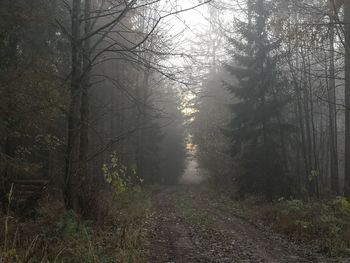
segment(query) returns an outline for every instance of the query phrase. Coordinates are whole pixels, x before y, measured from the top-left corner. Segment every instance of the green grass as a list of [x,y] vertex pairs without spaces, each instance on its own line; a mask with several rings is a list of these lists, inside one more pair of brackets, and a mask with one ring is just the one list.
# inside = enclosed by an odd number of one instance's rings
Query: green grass
[[194,207],[192,202],[189,198],[183,197],[179,197],[177,198],[176,199],[176,208],[182,216],[186,218],[189,222],[196,226],[198,226],[204,228],[212,228],[214,224],[213,218],[207,212]]

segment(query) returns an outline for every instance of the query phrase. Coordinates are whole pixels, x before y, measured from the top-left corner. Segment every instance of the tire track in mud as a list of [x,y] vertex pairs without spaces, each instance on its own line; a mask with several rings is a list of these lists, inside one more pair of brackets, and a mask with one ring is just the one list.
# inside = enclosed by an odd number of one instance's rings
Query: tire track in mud
[[150,247],[151,253],[148,262],[191,262],[210,262],[198,252],[192,238],[194,230],[191,225],[186,222],[185,218],[179,215],[177,210],[173,201],[174,195],[176,188],[167,188],[167,189],[158,193],[153,196],[153,200],[154,210],[150,220],[153,224],[149,237],[150,239]]
[[[286,263],[321,262],[332,262],[322,257],[281,238],[277,235],[265,231],[234,215],[226,213],[213,205],[210,199],[202,193],[199,186],[173,186],[165,188],[154,194],[152,199],[154,210],[150,219],[151,224],[148,237],[150,254],[145,262],[160,263],[180,263],[203,262],[211,263],[250,262]],[[178,205],[178,201],[185,202],[185,214]]]
[[333,262],[329,259],[326,259],[321,255],[315,253],[306,248],[301,247],[277,234],[257,226],[246,220],[229,212],[221,210],[211,202],[209,197],[198,192],[198,188],[189,188],[188,190],[194,198],[192,198],[194,204],[200,209],[205,211],[213,217],[216,223],[217,228],[229,234],[240,249],[253,256],[249,262],[284,262],[288,263],[307,262]]

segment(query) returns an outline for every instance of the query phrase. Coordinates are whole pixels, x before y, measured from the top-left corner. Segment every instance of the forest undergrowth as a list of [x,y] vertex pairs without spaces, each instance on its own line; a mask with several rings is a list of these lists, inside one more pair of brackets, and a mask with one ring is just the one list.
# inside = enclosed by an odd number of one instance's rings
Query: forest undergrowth
[[72,211],[65,210],[63,202],[57,201],[41,201],[38,208],[32,211],[32,219],[21,219],[10,210],[1,217],[1,230],[0,235],[1,247],[0,262],[88,262],[142,262],[144,252],[141,247],[145,235],[143,225],[150,210],[150,201],[148,192],[139,190],[129,190],[119,194],[105,190],[99,194],[99,201],[94,209],[96,217],[90,220],[86,220],[79,217]]
[[[31,217],[26,216],[25,220],[17,215],[11,210],[1,217],[1,247],[0,262],[122,262],[144,262],[148,255],[149,229],[148,221],[152,214],[156,213],[152,199],[158,192],[162,192],[166,188],[159,186],[142,189],[138,187],[119,193],[109,190],[104,190],[99,194],[100,198],[94,210],[96,216],[90,220],[82,219],[72,211],[65,210],[63,202],[57,201],[41,200],[38,207],[31,212]],[[236,217],[259,228],[281,234],[313,251],[329,256],[332,260],[336,258],[341,262],[350,257],[350,202],[346,198],[340,197],[309,201],[280,199],[270,202],[251,196],[244,199],[236,199],[230,190],[219,193],[214,189],[207,186],[200,186],[199,195],[192,195],[191,189],[186,191],[179,186],[173,189],[180,189],[174,203],[177,215],[186,219],[189,224],[200,229],[205,232],[210,231],[217,225],[212,219],[216,216],[211,211],[220,211],[221,215],[228,218]],[[210,202],[210,206],[205,205]]]
[[303,200],[299,199],[289,199],[282,198],[269,202],[255,196],[247,196],[243,199],[237,199],[235,194],[230,191],[223,192],[221,189],[219,194],[216,190],[211,190],[211,196],[215,196],[215,205],[221,209],[232,213],[250,222],[259,227],[268,228],[287,237],[292,240],[306,245],[316,252],[324,254],[333,258],[346,259],[350,258],[350,200],[341,196],[318,199]]

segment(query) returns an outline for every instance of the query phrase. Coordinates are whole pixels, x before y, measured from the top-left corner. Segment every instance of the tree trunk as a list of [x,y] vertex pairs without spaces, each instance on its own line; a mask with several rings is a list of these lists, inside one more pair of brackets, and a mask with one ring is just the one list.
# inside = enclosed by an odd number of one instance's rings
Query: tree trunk
[[312,141],[311,142],[312,148],[311,146],[312,151],[313,163],[313,169],[316,173],[316,177],[311,179],[313,179],[313,184],[314,190],[315,190],[318,197],[319,197],[319,176],[320,172],[318,160],[317,147],[317,137],[315,121],[314,112],[313,92],[312,87],[311,63],[311,62],[309,54],[308,56],[308,73],[307,77],[308,81],[309,97],[310,112],[311,130]]
[[[292,77],[295,95],[295,102],[294,106],[295,106],[296,117],[298,125],[298,161],[300,157],[304,167],[302,173],[298,173],[299,177],[299,183],[300,191],[304,193],[304,188],[308,181],[308,175],[311,169],[308,160],[307,156],[305,128],[302,103],[302,94],[301,90],[302,84],[302,79],[300,76],[298,79],[298,72],[294,70],[293,64],[291,60],[288,60],[289,67]],[[296,52],[295,67],[298,68],[300,67],[299,56],[299,40],[297,37],[295,45],[296,47]],[[292,54],[292,45],[289,39],[288,47],[289,53]],[[295,17],[295,22],[299,18]],[[300,167],[296,170],[301,170]],[[299,166],[299,160],[297,165]],[[297,31],[299,30],[297,27]]]
[[329,30],[330,38],[330,45],[329,58],[330,62],[329,67],[329,72],[328,76],[329,80],[328,96],[329,104],[328,102],[329,108],[329,113],[330,149],[331,173],[331,189],[335,194],[339,194],[339,182],[338,167],[337,132],[337,119],[336,104],[335,81],[335,76],[334,53],[334,28],[333,21],[334,23],[334,18],[331,14],[330,19],[330,26]]
[[[83,68],[82,87],[81,110],[81,116],[80,139],[80,159],[82,166],[86,166],[87,157],[88,153],[88,132],[89,126],[88,128],[89,116],[89,96],[90,74],[91,70],[90,61],[90,37],[84,41],[83,50]],[[84,28],[84,33],[87,34],[91,29],[91,20],[89,19],[90,15],[91,4],[91,0],[85,0],[85,4],[84,17],[86,21]]]
[[350,197],[350,1],[344,1],[344,21],[345,43],[345,168],[344,189],[344,194],[346,197]]
[[312,172],[314,169],[312,158],[313,147],[312,142],[311,126],[310,107],[309,102],[310,104],[310,96],[308,86],[307,77],[308,69],[306,65],[305,57],[305,53],[303,51],[303,47],[301,51],[302,59],[302,66],[303,70],[302,75],[302,82],[301,84],[303,88],[302,92],[303,94],[302,99],[303,97],[303,107],[305,122],[305,132],[306,154],[308,165],[309,166],[306,172],[308,188],[308,192],[310,196],[315,194],[315,187],[313,179],[310,177]]
[[[1,174],[1,181],[2,189],[0,189],[0,192],[3,191],[7,193],[10,187],[11,176],[13,178],[13,174],[11,166],[8,161],[8,158],[14,158],[16,149],[17,140],[14,135],[15,128],[13,120],[14,116],[13,115],[14,101],[13,97],[16,95],[13,91],[11,85],[5,85],[4,92],[6,98],[4,107],[5,111],[2,115],[4,122],[5,126],[4,143],[3,147],[2,147],[5,159],[0,161],[4,161],[4,168],[0,170]],[[17,56],[17,49],[18,41],[16,32],[14,28],[11,29],[14,31],[9,34],[8,39],[7,55],[10,62],[0,61],[0,67],[5,66],[1,63],[8,63],[6,67],[11,71],[16,72],[17,68],[18,61]],[[15,5],[13,1],[9,1],[7,11],[10,13],[15,11]]]
[[80,211],[80,202],[79,198],[80,186],[79,174],[80,142],[80,116],[81,94],[82,57],[81,52],[82,50],[80,40],[80,24],[81,0],[73,0],[72,15],[72,37],[71,41],[72,51],[71,57],[72,61],[70,101],[68,121],[68,127],[67,150],[66,154],[67,158],[66,163],[66,169],[65,180],[66,184],[65,195],[65,200],[67,209],[72,209],[79,213]]
[[[84,204],[81,208],[83,213],[90,212],[87,209],[89,197],[91,193],[92,182],[88,175],[88,166],[87,161],[89,145],[89,99],[90,77],[91,68],[90,61],[90,38],[89,38],[84,41],[83,46],[82,60],[83,66],[83,70],[81,78],[81,84],[82,82],[81,91],[82,92],[81,99],[81,104],[80,115],[81,119],[80,132],[80,141],[79,164],[79,178],[81,186],[80,188],[81,190],[82,200]],[[91,21],[90,17],[91,5],[91,0],[85,0],[84,13],[85,24],[84,25],[84,34],[87,35],[91,30]]]
[[136,157],[137,173],[138,177],[144,179],[146,183],[151,183],[151,179],[145,166],[147,161],[145,160],[147,147],[145,147],[147,138],[146,137],[146,128],[148,120],[147,119],[147,100],[148,94],[149,78],[150,72],[146,65],[143,73],[143,77],[141,82],[139,85],[137,93],[138,99],[138,104],[139,102],[138,108],[137,127],[139,130],[137,136],[137,148]]

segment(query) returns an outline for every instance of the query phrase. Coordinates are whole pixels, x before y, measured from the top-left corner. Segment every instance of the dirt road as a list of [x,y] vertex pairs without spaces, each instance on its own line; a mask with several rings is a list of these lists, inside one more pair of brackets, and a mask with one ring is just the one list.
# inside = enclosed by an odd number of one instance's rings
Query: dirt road
[[152,199],[154,210],[150,222],[152,222],[148,237],[150,248],[150,254],[148,262],[180,263],[203,262],[209,263],[214,262],[279,262],[283,263],[310,262],[331,262],[318,255],[313,253],[308,250],[288,241],[273,233],[262,229],[233,214],[229,214],[216,206],[214,201],[204,192],[200,186],[173,186],[156,191]]

